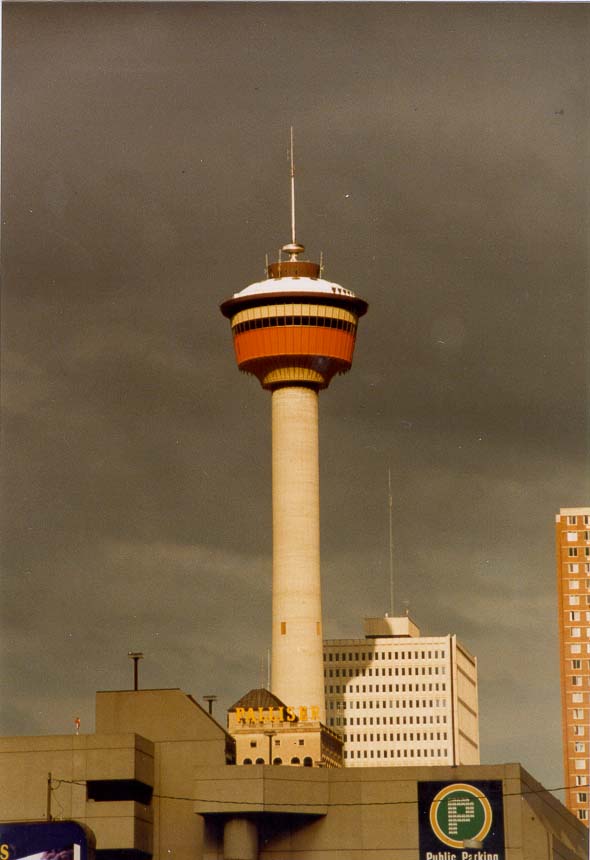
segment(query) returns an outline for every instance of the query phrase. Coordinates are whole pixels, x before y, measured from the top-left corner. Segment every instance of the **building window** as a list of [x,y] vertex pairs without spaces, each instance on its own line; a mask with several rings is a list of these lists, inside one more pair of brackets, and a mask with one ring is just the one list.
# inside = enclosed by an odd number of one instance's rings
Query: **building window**
[[577,524],[577,517],[575,516],[569,515],[567,518],[567,524],[569,525],[573,525]]
[[569,547],[571,548],[568,548],[568,556],[571,557],[576,557],[578,556],[578,552],[577,548],[573,547]]
[[577,753],[581,753],[585,752],[585,743],[581,742],[576,742],[574,745],[574,751]]
[[87,799],[97,802],[128,801],[134,801],[146,806],[150,805],[153,791],[152,787],[134,779],[114,779],[112,780],[95,780],[86,782],[87,790]]
[[570,542],[575,542],[577,539],[577,532],[573,531],[569,531],[568,533],[567,531],[567,541]]
[[300,763],[300,759],[297,757],[292,757],[290,763],[293,765],[299,765]]
[[581,635],[581,628],[577,627],[573,627],[571,630],[571,634],[572,638],[579,638]]
[[577,563],[569,563],[568,566],[568,572],[571,573],[578,573],[579,571],[579,564]]

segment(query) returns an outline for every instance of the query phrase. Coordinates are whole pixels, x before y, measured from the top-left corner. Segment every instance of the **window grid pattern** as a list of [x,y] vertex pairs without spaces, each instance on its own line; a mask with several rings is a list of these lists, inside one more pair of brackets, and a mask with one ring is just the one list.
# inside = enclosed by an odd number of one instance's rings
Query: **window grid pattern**
[[412,639],[343,640],[327,641],[324,648],[324,669],[328,726],[341,733],[344,741],[343,753],[346,766],[430,764],[453,764],[453,698],[449,639],[445,637],[429,638],[420,637]]
[[585,779],[590,770],[590,747],[588,741],[590,728],[590,509],[579,509],[564,515],[563,509],[556,518],[557,564],[559,607],[560,646],[562,670],[562,711],[565,728],[564,762],[567,785],[572,787],[566,792],[566,805],[581,820],[588,824],[588,794],[584,791],[580,792],[576,787],[587,784],[578,782],[578,778]]

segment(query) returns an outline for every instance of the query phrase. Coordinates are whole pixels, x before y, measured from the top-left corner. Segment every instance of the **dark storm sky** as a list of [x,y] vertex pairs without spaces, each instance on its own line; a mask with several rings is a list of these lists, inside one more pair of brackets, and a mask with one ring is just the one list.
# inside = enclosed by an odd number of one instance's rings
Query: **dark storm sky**
[[128,688],[133,677],[127,650],[144,650],[140,683],[220,696],[218,712],[260,681],[270,637],[270,399],[257,382],[238,373],[219,302],[262,275],[265,256],[289,239],[287,129],[296,126],[298,236],[312,258],[325,254],[327,276],[370,301],[370,313],[361,321],[354,369],[321,395],[322,566],[326,636],[361,636],[362,617],[388,611],[387,468],[392,470],[397,610],[408,608],[425,635],[455,633],[479,659],[482,761],[520,761],[548,786],[562,786],[553,522],[559,507],[589,504],[588,463],[588,7],[583,4],[6,4],[3,13],[3,528],[3,734],[69,733],[74,715],[92,732],[94,690]]

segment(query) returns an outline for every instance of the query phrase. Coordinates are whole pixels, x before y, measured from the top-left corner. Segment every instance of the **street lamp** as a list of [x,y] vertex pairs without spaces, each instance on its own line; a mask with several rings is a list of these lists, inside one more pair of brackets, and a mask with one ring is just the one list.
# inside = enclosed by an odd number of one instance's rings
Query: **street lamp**
[[139,660],[143,658],[143,653],[139,652],[129,651],[128,654],[129,658],[133,660],[134,664],[134,690],[137,691],[138,689],[138,664]]

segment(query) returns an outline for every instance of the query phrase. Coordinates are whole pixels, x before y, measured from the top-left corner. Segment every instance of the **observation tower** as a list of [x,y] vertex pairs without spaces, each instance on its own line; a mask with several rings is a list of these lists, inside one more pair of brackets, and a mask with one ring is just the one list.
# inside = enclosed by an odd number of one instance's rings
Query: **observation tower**
[[289,707],[306,709],[307,716],[325,723],[320,565],[318,421],[318,392],[329,385],[334,375],[347,372],[351,368],[359,317],[366,313],[368,304],[351,291],[324,279],[319,264],[300,258],[305,249],[296,239],[293,152],[291,135],[291,241],[280,249],[279,260],[267,265],[267,279],[249,285],[221,304],[221,311],[230,321],[238,369],[256,376],[264,389],[272,393],[272,500],[273,522],[272,630],[271,692]]

